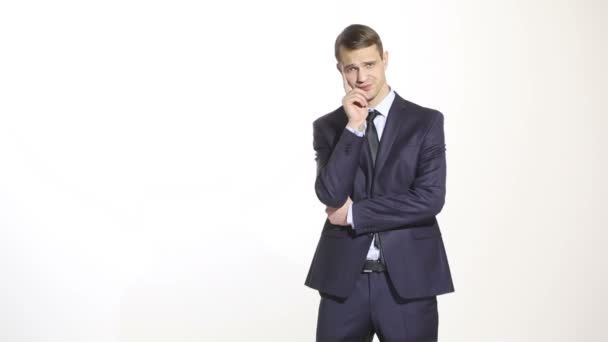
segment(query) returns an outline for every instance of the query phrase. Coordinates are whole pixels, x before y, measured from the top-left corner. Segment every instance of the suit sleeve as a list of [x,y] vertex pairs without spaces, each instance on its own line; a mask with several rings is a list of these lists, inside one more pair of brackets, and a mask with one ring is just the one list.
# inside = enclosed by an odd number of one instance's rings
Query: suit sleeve
[[423,139],[418,158],[416,176],[410,187],[402,193],[374,197],[355,202],[352,208],[354,225],[356,225],[356,234],[363,234],[377,232],[431,222],[443,207],[445,200],[446,186],[446,170],[445,145],[443,123],[443,115],[435,111],[436,115]]
[[313,145],[315,152],[315,159],[317,163],[317,174],[315,182],[315,191],[318,198],[325,205],[336,208],[341,207],[346,201],[352,190],[355,174],[359,164],[360,153],[365,139],[346,129],[343,130],[335,146],[332,146],[332,136],[331,127],[323,125],[318,121],[315,121],[313,125]]

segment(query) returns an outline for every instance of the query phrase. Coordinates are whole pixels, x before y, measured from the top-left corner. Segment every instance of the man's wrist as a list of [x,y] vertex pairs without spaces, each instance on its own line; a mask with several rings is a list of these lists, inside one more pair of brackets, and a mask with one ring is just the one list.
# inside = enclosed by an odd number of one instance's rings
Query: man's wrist
[[349,121],[347,125],[347,127],[349,127],[361,133],[365,131],[366,125],[366,121],[364,120],[356,122]]

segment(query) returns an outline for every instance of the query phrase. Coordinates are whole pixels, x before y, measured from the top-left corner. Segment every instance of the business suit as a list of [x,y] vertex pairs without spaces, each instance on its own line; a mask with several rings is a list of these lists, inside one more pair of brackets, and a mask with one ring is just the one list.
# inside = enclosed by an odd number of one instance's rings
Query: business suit
[[345,128],[348,121],[343,106],[313,122],[313,145],[316,153],[317,171],[315,190],[320,201],[330,207],[341,207],[350,196],[353,200],[352,213],[355,229],[334,225],[326,221],[311,264],[305,284],[325,295],[344,300],[359,286],[361,272],[374,233],[378,233],[382,256],[386,266],[391,289],[399,300],[411,300],[417,298],[426,298],[454,291],[446,254],[436,216],[442,209],[445,197],[446,167],[443,116],[440,112],[420,106],[405,100],[396,94],[389,113],[374,165],[366,137],[360,137]]

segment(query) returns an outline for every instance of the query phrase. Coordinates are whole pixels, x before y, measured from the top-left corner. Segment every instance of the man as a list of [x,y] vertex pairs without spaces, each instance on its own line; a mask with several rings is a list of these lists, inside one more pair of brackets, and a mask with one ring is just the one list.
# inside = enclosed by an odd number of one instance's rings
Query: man
[[315,189],[318,199],[327,206],[327,218],[305,284],[321,293],[317,326],[317,341],[372,341],[375,333],[381,341],[436,341],[438,333],[437,295],[454,291],[446,254],[436,216],[444,206],[446,169],[443,117],[441,113],[404,100],[387,84],[385,73],[388,63],[388,53],[384,51],[380,37],[372,28],[362,25],[352,25],[345,28],[335,40],[335,55],[346,93],[340,108],[315,120],[313,126],[313,146],[316,153],[317,171]]

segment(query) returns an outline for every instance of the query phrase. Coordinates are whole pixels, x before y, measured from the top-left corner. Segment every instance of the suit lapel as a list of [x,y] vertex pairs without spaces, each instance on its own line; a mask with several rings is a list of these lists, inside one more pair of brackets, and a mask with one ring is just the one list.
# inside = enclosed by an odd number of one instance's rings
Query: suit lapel
[[400,131],[402,125],[405,120],[405,102],[395,93],[395,98],[391,106],[380,142],[376,162],[374,176],[378,175],[380,171],[385,164],[392,146]]

